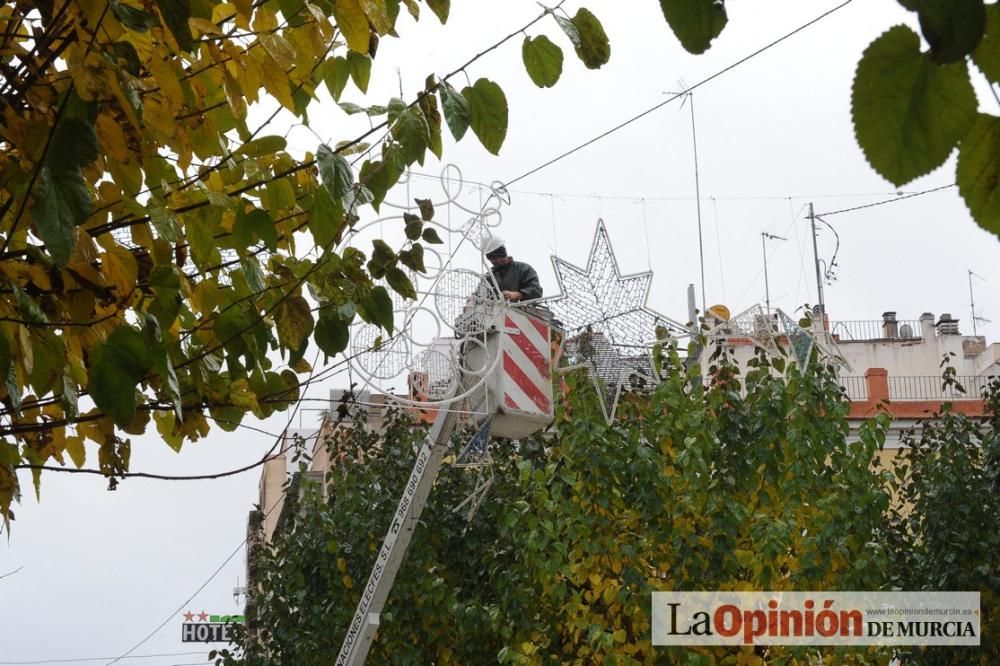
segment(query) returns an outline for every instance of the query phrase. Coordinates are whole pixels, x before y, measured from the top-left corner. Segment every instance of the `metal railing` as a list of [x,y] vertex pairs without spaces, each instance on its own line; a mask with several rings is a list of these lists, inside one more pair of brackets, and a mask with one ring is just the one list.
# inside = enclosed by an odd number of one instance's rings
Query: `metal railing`
[[[889,399],[895,401],[938,400],[981,400],[983,390],[995,379],[1000,380],[1000,377],[986,376],[955,376],[955,381],[966,391],[962,393],[955,384],[945,387],[941,376],[888,376]],[[869,400],[867,379],[863,376],[840,376],[839,381],[849,400],[860,402]],[[746,397],[746,389],[741,377],[740,395]],[[705,377],[706,387],[710,380]]]
[[846,320],[846,321],[830,321],[830,332],[835,336],[839,336],[839,340],[843,342],[895,339],[902,340],[915,340],[922,339],[921,327],[919,320],[897,320],[888,326],[881,320]]
[[863,376],[842,376],[840,379],[841,386],[844,388],[848,398],[853,401],[868,401],[867,381]]
[[888,376],[888,387],[890,400],[977,400],[981,398],[984,389],[993,378],[988,376],[956,376],[955,381],[964,389],[964,393],[954,385],[945,386],[941,376]]

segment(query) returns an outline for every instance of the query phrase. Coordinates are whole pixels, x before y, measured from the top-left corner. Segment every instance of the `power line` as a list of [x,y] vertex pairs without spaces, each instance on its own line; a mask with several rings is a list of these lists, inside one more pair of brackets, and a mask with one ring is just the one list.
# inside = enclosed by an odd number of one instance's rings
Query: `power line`
[[[885,197],[894,196],[898,197],[919,194],[902,191],[862,192],[795,194],[729,195],[704,194],[699,198],[703,201],[778,201]],[[566,199],[601,199],[611,201],[619,201],[638,202],[642,200],[649,201],[692,201],[697,198],[693,196],[663,196],[639,194],[631,195],[615,195],[607,194],[552,192],[535,190],[507,189],[511,194]],[[478,180],[462,178],[461,185],[471,187],[491,188],[490,184]],[[441,176],[437,175],[411,171],[410,176],[437,181],[441,180]]]
[[906,194],[901,194],[894,198],[838,210],[828,212],[816,213],[816,217],[823,216],[828,216],[846,213],[888,204],[945,190],[957,186],[957,183],[953,183],[917,192]]
[[571,149],[508,181],[504,184],[505,188],[530,176],[635,122],[678,99],[684,98],[698,88],[725,74],[811,26],[850,4],[853,0],[846,1],[830,9],[813,19],[735,62],[696,83],[688,88],[649,108]]
[[[47,664],[74,663],[80,663],[92,661],[104,661],[115,657],[88,657],[86,658],[71,658],[23,661],[4,661],[0,662],[0,666],[29,666]],[[164,653],[137,655],[132,655],[126,659],[139,659],[165,657],[189,656],[208,653],[201,651],[190,651],[188,652]]]
[[[186,600],[161,623],[141,640],[120,656],[109,661],[105,666],[110,666],[124,659],[131,658],[129,655],[144,644],[161,630],[185,608],[229,563],[244,547],[250,538],[248,533],[234,550]],[[266,519],[283,500],[288,490],[287,484],[272,505],[264,514],[263,519]]]

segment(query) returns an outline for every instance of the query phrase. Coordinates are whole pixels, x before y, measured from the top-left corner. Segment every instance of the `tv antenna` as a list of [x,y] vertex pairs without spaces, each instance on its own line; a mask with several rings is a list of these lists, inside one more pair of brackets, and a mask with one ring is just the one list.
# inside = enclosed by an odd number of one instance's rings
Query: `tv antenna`
[[972,278],[975,277],[985,282],[987,279],[977,274],[970,269],[967,270],[969,283],[971,316],[974,335],[977,335],[977,323],[991,323],[991,320],[977,315],[976,312],[974,299],[973,284]]
[[787,241],[787,238],[766,232],[761,232],[762,244],[762,248],[764,267],[765,289],[765,303],[766,313],[770,316],[769,283],[767,265],[766,239]]

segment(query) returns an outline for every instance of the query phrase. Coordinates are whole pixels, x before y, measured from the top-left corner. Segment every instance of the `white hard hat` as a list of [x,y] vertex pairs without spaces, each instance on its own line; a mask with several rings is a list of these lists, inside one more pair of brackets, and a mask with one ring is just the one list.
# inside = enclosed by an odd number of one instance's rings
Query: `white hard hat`
[[501,237],[494,235],[490,235],[483,245],[482,251],[486,256],[499,248],[505,246],[505,242]]

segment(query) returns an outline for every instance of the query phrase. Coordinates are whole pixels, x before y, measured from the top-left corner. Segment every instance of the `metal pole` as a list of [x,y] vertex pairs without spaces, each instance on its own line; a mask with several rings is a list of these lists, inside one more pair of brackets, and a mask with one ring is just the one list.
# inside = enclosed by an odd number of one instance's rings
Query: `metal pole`
[[977,334],[977,326],[973,290],[972,280],[973,272],[968,268],[968,277],[970,296],[970,301],[971,315],[974,333],[975,337]]
[[702,227],[702,220],[700,202],[700,184],[695,119],[695,112],[694,107],[693,94],[688,93],[688,97],[690,102],[692,137],[694,156],[695,185],[696,189],[696,205],[698,228],[700,271],[701,283],[702,311],[707,313],[707,301],[705,291],[705,272],[703,248]]
[[825,327],[825,323],[823,319],[825,312],[825,307],[823,294],[822,275],[821,275],[817,244],[817,233],[813,203],[809,202],[809,212],[808,217],[810,221],[814,254],[814,260],[818,293],[818,297],[819,313],[821,325]]
[[336,662],[336,666],[359,666],[364,663],[380,622],[380,615],[393,584],[436,478],[451,434],[454,429],[457,417],[452,410],[441,407],[430,430],[421,447],[389,528],[349,627]]
[[769,281],[767,267],[766,240],[766,235],[763,231],[761,234],[763,261],[765,283],[765,301],[767,314],[770,315],[769,285]]

